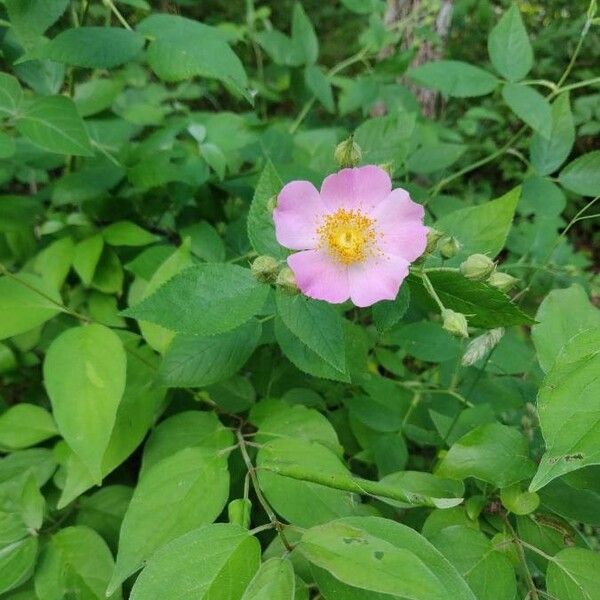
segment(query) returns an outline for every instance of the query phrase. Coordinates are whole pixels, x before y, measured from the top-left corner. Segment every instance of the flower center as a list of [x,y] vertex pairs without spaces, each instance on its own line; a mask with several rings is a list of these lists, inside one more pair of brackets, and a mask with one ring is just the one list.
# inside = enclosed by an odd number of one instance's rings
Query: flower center
[[317,231],[320,237],[321,244],[326,247],[333,258],[346,265],[364,260],[372,248],[376,235],[373,225],[374,221],[357,210],[340,209],[334,213],[325,216],[322,224]]

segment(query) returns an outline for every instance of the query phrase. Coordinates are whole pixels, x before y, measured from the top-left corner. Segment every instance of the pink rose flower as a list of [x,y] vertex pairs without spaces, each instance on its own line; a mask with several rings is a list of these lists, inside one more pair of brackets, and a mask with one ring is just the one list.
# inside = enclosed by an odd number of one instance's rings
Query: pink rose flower
[[357,306],[366,307],[379,301],[395,299],[402,282],[408,274],[409,264],[422,255],[426,248],[428,228],[423,225],[424,208],[411,200],[407,191],[400,188],[392,190],[390,177],[385,170],[373,165],[344,169],[325,178],[319,191],[308,181],[293,181],[284,186],[278,197],[277,206],[273,213],[277,240],[283,246],[293,250],[301,250],[288,257],[288,264],[294,273],[298,287],[307,296],[332,303],[341,303],[349,299]]

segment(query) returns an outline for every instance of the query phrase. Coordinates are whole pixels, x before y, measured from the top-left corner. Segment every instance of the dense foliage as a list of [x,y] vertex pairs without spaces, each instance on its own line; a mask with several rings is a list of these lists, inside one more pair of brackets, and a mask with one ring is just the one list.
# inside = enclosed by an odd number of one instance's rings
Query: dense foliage
[[[0,597],[12,600],[102,599],[360,600],[591,600],[600,599],[600,329],[596,202],[600,196],[600,46],[595,2],[564,1],[422,0],[394,20],[384,0],[290,1],[0,0],[0,415]],[[342,165],[379,164],[425,208],[430,243],[393,300],[366,308],[315,301],[299,293],[285,265],[288,252],[276,240],[272,213],[283,185],[293,179],[320,182]],[[438,30],[440,9],[454,4],[448,35]],[[435,60],[418,59],[427,44]]]

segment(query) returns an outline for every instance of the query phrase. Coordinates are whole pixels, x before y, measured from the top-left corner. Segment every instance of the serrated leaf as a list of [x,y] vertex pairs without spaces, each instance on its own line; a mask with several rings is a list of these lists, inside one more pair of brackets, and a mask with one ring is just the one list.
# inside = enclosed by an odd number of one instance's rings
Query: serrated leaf
[[175,337],[166,350],[159,372],[161,382],[168,387],[204,387],[226,379],[238,371],[246,362],[256,347],[260,338],[262,327],[258,321],[253,318],[239,327],[223,333],[210,336],[199,336],[180,334]]
[[409,285],[402,285],[395,300],[391,301],[383,301],[376,303],[373,307],[373,319],[378,331],[382,333],[398,324],[406,312],[410,301],[410,290]]
[[[445,307],[467,315],[468,322],[471,326],[492,329],[498,327],[506,327],[516,325],[529,325],[535,323],[534,319],[525,313],[502,292],[484,282],[468,279],[456,271],[450,271],[429,269],[427,275],[440,299]],[[408,280],[413,294],[421,303],[433,310],[439,311],[439,307],[431,298],[424,288],[422,281],[417,275],[411,275]]]
[[283,183],[272,163],[268,162],[262,172],[257,184],[247,220],[248,236],[255,251],[259,254],[267,254],[279,259],[285,259],[287,252],[276,240],[272,211],[270,204],[272,198],[276,197],[283,187]]
[[246,322],[260,310],[265,302],[269,287],[256,281],[248,269],[229,264],[205,264],[188,268],[173,277],[153,294],[135,306],[126,310],[121,314],[140,320],[149,321],[176,332],[194,335],[212,335],[233,329]]
[[291,295],[279,290],[276,295],[276,299],[278,314],[285,326],[311,350],[317,354],[341,374],[346,372],[345,344],[342,318],[334,307],[327,303],[310,299],[300,294]]

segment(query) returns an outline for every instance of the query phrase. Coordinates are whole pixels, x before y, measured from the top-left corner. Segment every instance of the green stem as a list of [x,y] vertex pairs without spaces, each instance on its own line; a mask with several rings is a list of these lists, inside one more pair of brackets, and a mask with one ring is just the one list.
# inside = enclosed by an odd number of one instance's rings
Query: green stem
[[425,289],[437,304],[442,312],[445,310],[445,307],[441,301],[425,271],[424,270],[420,273]]
[[240,428],[236,429],[236,436],[238,440],[240,450],[257,499],[268,517],[271,525],[275,528],[283,543],[288,551],[293,550],[293,547],[286,538],[283,526],[266,500],[263,495],[256,475],[256,469],[248,453],[246,442]]
[[539,595],[527,563],[523,547],[523,543],[520,539],[506,515],[503,515],[503,519],[510,533],[517,548],[517,553],[525,574],[526,582],[529,590],[529,594],[532,600],[539,600]]
[[103,0],[106,6],[108,6],[113,13],[124,28],[128,30],[132,30],[131,26],[128,23],[114,3],[113,0]]

